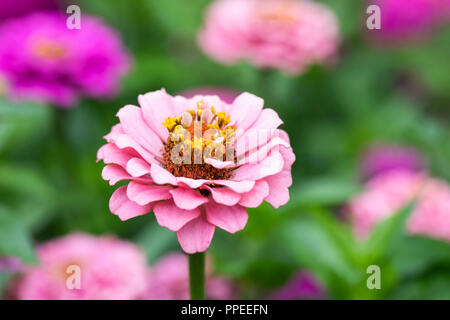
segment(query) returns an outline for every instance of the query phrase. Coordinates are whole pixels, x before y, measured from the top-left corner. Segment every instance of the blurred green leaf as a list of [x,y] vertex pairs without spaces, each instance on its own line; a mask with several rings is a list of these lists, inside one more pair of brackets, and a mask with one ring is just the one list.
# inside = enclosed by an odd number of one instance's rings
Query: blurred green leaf
[[6,208],[0,207],[0,255],[7,256],[14,256],[19,258],[26,262],[32,263],[36,262],[36,258],[30,236],[27,230],[19,220],[15,217],[13,212],[9,212]]
[[[51,117],[51,111],[48,107],[32,103],[27,103],[15,104],[4,100],[0,100],[0,151],[14,144],[27,138],[34,140],[47,130]],[[28,140],[27,144],[31,142]]]

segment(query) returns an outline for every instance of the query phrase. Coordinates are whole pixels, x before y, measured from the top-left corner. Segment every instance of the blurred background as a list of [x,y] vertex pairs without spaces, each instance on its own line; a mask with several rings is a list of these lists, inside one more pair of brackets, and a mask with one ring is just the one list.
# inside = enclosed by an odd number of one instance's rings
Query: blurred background
[[[408,13],[408,2],[397,0],[397,17],[390,16],[395,28],[397,22],[406,24],[406,31],[383,36],[382,30],[368,30],[366,24],[368,2],[348,0],[319,0],[337,17],[340,39],[336,56],[327,64],[311,64],[300,74],[288,75],[276,68],[258,68],[245,59],[232,65],[223,65],[202,52],[197,43],[198,32],[205,24],[205,11],[212,1],[202,0],[70,1],[80,6],[82,29],[84,15],[100,18],[115,34],[129,60],[124,71],[117,72],[118,87],[113,94],[80,94],[74,105],[61,107],[55,100],[8,95],[10,75],[20,69],[13,61],[20,61],[10,50],[20,51],[21,47],[5,40],[7,33],[23,34],[27,23],[11,24],[42,10],[58,11],[65,16],[68,4],[63,1],[21,1],[8,11],[14,1],[2,1],[0,41],[0,102],[0,254],[4,267],[0,267],[0,288],[5,299],[11,297],[11,284],[20,279],[22,267],[11,267],[12,259],[19,265],[37,263],[36,245],[76,232],[98,235],[114,235],[139,246],[145,253],[148,265],[154,265],[169,252],[181,252],[174,233],[158,226],[152,213],[123,222],[110,212],[108,202],[114,189],[100,177],[104,164],[96,162],[96,152],[104,142],[103,138],[118,121],[115,115],[125,104],[137,104],[137,95],[163,88],[173,95],[190,90],[219,88],[239,92],[247,91],[263,98],[266,106],[276,110],[284,122],[282,128],[288,132],[295,155],[290,203],[277,210],[265,203],[259,208],[249,210],[249,220],[246,229],[233,235],[217,229],[209,253],[215,274],[233,284],[235,298],[400,299],[450,299],[450,196],[429,209],[428,215],[439,214],[439,223],[443,228],[435,238],[432,231],[411,235],[405,223],[413,209],[407,206],[412,198],[397,206],[390,217],[377,224],[374,231],[363,240],[356,235],[349,203],[368,188],[369,180],[397,169],[439,180],[445,190],[450,177],[450,29],[447,24],[448,15],[437,23],[414,31],[421,18],[417,13]],[[381,268],[381,289],[369,290],[367,267],[375,264]],[[373,198],[372,207],[385,198]],[[439,11],[450,4],[442,0]],[[397,197],[395,191],[387,191],[387,196]],[[58,55],[54,48],[47,55]],[[99,51],[107,47],[99,44]]]

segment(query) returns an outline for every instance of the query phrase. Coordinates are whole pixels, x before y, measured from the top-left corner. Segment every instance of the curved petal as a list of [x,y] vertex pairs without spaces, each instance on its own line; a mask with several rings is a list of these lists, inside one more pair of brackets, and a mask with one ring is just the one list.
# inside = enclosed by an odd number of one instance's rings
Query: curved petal
[[139,95],[138,100],[140,105],[142,109],[143,116],[146,122],[153,131],[165,142],[168,138],[169,134],[167,129],[162,124],[166,118],[176,116],[178,116],[177,111],[174,105],[172,97],[163,89],[156,91],[147,93],[143,95]]
[[140,145],[147,150],[155,155],[159,155],[162,147],[162,142],[159,136],[156,135],[153,130],[149,128],[147,124],[143,118],[142,111],[139,107],[130,105],[126,105],[125,107],[121,108],[117,114],[119,118],[123,128],[124,132]]
[[170,199],[172,195],[168,192],[172,189],[168,186],[151,185],[147,184],[143,184],[131,181],[128,185],[127,191],[127,195],[129,199],[135,202],[140,205],[146,205],[156,201]]
[[104,145],[98,150],[97,155],[97,161],[103,160],[104,164],[116,164],[121,166],[125,168],[128,161],[135,156],[127,151],[120,149],[112,143],[109,143]]
[[261,180],[257,181],[254,187],[250,192],[244,194],[243,193],[239,202],[239,205],[246,207],[253,208],[255,208],[261,205],[261,204],[264,200],[269,194],[269,184],[264,180]]
[[274,152],[259,163],[255,164],[247,164],[243,165],[234,171],[233,178],[234,179],[239,181],[244,180],[258,180],[263,178],[267,176],[273,175],[280,172],[283,168],[284,164],[284,160],[280,152]]
[[119,149],[129,149],[133,150],[139,155],[146,161],[149,163],[158,163],[158,161],[154,158],[154,154],[153,154],[148,151],[126,134],[120,134],[115,141],[115,143]]
[[157,164],[152,164],[150,170],[150,174],[154,182],[158,184],[170,184],[176,186],[177,184],[177,180],[175,176],[174,176],[169,172],[168,171]]
[[126,164],[126,169],[128,173],[134,177],[140,177],[142,176],[150,173],[150,166],[147,162],[140,158],[134,158],[130,159]]
[[209,247],[215,230],[215,226],[206,221],[204,217],[200,216],[195,219],[184,225],[184,227],[177,232],[177,237],[180,244],[182,248],[186,253],[191,254],[198,252],[202,252],[206,251]]
[[246,224],[248,219],[248,215],[247,210],[243,207],[238,205],[232,206],[226,206],[218,204],[211,202],[205,206],[206,214],[208,222],[229,232],[234,233],[243,229]]
[[212,183],[225,186],[238,193],[242,193],[250,191],[254,186],[255,185],[255,181],[247,180],[240,181],[228,180],[214,180],[212,181],[208,181],[209,183],[213,182]]
[[219,169],[228,168],[234,167],[235,165],[234,161],[224,161],[218,160],[214,158],[208,158],[204,160],[205,162],[206,163],[211,165],[214,167]]
[[131,218],[149,213],[152,209],[152,204],[144,205],[146,206],[141,206],[134,202],[130,200],[127,196],[127,186],[123,186],[115,190],[110,199],[109,203],[110,211],[116,215],[123,221],[127,220]]
[[215,202],[229,206],[233,206],[238,203],[241,198],[241,194],[235,192],[228,188],[212,188],[208,186],[205,187],[210,191],[213,198]]
[[198,191],[181,187],[177,188],[169,191],[173,197],[175,203],[178,208],[188,210],[192,210],[209,201],[206,197],[202,196]]
[[121,167],[120,166],[111,164],[104,167],[102,171],[102,178],[107,181],[108,181],[111,186],[116,184],[117,182],[125,180],[130,180],[132,177]]
[[285,204],[289,201],[290,196],[289,195],[289,191],[288,187],[292,184],[292,179],[291,175],[290,170],[283,170],[283,171],[275,175],[267,177],[264,180],[268,183],[269,187],[269,193],[265,200],[269,203],[276,209]]
[[156,204],[154,208],[154,213],[158,223],[162,226],[167,228],[172,231],[178,231],[190,221],[196,218],[200,215],[200,209],[189,210],[185,210],[178,208],[172,200],[161,202]]
[[253,124],[258,118],[263,108],[264,100],[254,95],[247,92],[244,92],[235,99],[232,105],[231,114],[232,124],[236,124],[239,129],[243,131],[252,126]]

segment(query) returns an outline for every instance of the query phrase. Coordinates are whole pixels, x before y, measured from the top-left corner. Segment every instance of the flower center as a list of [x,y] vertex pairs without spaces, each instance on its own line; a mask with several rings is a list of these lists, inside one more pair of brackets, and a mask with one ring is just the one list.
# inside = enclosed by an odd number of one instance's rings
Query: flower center
[[204,101],[200,101],[197,105],[197,110],[187,110],[180,116],[167,118],[163,124],[169,131],[169,135],[168,140],[164,143],[163,158],[163,166],[171,173],[175,176],[196,179],[221,180],[229,178],[232,172],[231,168],[217,168],[205,162],[208,159],[214,159],[222,161],[235,161],[234,144],[235,130],[235,126],[229,126],[230,121],[230,117],[223,112],[216,112],[213,106],[207,107]]
[[293,1],[289,0],[285,0],[281,1],[275,1],[276,3],[272,1],[264,1],[258,2],[257,7],[257,14],[261,20],[270,22],[281,23],[290,23],[295,21],[296,19],[293,13],[294,5]]
[[35,55],[39,58],[47,60],[61,60],[65,58],[67,54],[67,51],[65,47],[60,44],[50,41],[39,41],[34,47],[33,51]]

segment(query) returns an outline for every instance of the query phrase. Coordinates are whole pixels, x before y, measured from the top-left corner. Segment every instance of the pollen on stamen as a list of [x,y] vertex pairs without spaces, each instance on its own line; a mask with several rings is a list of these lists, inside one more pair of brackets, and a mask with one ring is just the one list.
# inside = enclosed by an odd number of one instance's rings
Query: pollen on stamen
[[[227,154],[227,148],[234,148],[235,127],[229,125],[230,121],[230,117],[223,112],[216,112],[214,107],[206,108],[206,102],[202,101],[197,104],[197,110],[187,110],[179,116],[166,118],[162,125],[167,128],[169,132],[169,136],[163,147],[163,156],[162,163],[166,170],[178,177],[185,177],[194,179],[223,180],[229,179],[232,173],[233,168],[227,168],[219,169],[209,164],[205,163],[206,158],[215,158],[223,161]],[[177,160],[174,162],[174,154],[176,154]]]

